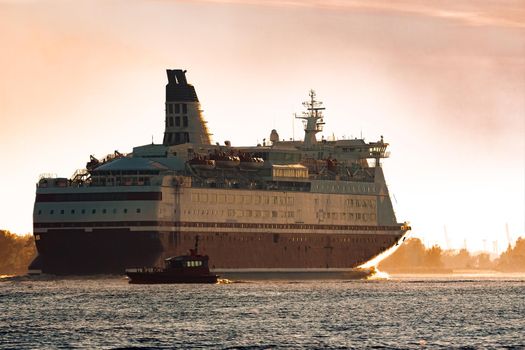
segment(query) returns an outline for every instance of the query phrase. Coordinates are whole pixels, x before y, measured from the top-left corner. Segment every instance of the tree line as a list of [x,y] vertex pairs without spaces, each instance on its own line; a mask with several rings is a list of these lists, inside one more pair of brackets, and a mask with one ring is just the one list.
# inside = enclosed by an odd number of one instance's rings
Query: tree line
[[[428,273],[446,273],[463,269],[493,270],[505,272],[525,272],[525,239],[520,237],[514,246],[509,245],[506,251],[492,261],[488,253],[471,254],[468,250],[462,249],[458,251],[444,250],[437,245],[427,248],[419,238],[408,238],[392,255],[382,261],[377,268],[381,270],[392,273],[415,273],[419,272]],[[27,273],[28,266],[37,254],[33,236],[29,234],[23,235],[17,235],[6,230],[0,230],[0,275],[18,275]]]
[[492,260],[489,254],[484,252],[476,254],[471,254],[467,249],[453,250],[444,250],[437,245],[428,248],[417,238],[411,238],[406,240],[392,255],[381,261],[378,267],[380,270],[392,273],[450,273],[455,270],[494,270],[504,272],[525,272],[525,239],[520,237],[513,248],[509,243],[508,248],[497,258]]
[[17,275],[26,274],[28,270],[28,267],[31,262],[36,256],[36,249],[33,236],[31,234],[21,235],[17,235],[6,230],[0,230],[0,275]]

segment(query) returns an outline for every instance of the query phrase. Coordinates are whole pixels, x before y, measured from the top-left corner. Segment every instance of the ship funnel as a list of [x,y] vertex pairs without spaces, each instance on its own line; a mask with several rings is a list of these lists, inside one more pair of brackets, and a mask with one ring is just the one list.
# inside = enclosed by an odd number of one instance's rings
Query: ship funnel
[[176,145],[185,143],[204,144],[210,144],[210,136],[204,120],[202,116],[200,104],[194,87],[186,81],[186,70],[177,69],[173,70],[167,69],[168,83],[166,86],[166,111],[164,139],[163,144],[167,146]]
[[187,81],[185,76],[186,70],[167,70],[169,84],[175,84],[188,85]]

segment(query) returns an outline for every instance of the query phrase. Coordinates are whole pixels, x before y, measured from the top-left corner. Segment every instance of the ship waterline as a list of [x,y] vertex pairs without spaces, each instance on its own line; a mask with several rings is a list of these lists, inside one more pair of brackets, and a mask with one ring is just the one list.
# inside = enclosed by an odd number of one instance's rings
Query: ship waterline
[[361,139],[318,142],[314,135],[323,129],[322,108],[312,92],[305,116],[305,141],[280,141],[276,131],[272,131],[269,143],[250,147],[232,147],[229,143],[212,145],[194,88],[187,83],[184,70],[169,71],[166,92],[166,111],[164,143],[135,147],[132,153],[126,155],[116,152],[101,161],[92,156],[85,169],[77,172],[69,179],[44,176],[38,182],[34,211],[34,235],[39,255],[30,268],[53,274],[123,273],[126,268],[158,265],[167,257],[184,254],[199,236],[202,252],[210,257],[210,268],[223,274],[243,274],[293,273],[315,275],[321,273],[343,276],[339,273],[351,270],[396,244],[410,228],[407,223],[397,223],[380,163],[388,154],[384,140],[367,144]]

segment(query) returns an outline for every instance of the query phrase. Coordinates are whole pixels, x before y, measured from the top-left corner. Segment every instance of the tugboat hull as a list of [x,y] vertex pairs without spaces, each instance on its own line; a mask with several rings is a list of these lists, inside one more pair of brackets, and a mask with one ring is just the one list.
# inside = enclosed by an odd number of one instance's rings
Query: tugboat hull
[[[205,283],[212,284],[217,283],[219,277],[215,275],[198,276],[184,275],[175,275],[165,272],[148,272],[148,269],[127,269],[126,274],[130,280],[129,283],[134,284],[179,284],[177,283],[186,284],[201,284]],[[135,272],[131,271],[135,270]]]

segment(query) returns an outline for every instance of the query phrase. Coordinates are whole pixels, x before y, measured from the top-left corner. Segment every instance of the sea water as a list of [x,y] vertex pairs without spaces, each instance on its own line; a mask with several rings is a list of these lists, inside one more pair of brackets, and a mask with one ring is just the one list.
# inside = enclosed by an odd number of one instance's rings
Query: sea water
[[178,348],[251,348],[255,349],[342,348],[525,348],[525,277],[410,277],[362,281],[263,281],[208,285],[130,285],[123,276],[57,278],[41,276],[32,278],[5,278],[0,281],[0,349],[112,348],[148,348],[155,349]]

